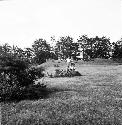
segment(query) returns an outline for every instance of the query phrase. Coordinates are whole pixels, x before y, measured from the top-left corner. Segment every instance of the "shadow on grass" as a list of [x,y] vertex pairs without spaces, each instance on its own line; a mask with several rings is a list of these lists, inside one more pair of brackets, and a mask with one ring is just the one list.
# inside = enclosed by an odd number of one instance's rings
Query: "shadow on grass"
[[[72,100],[67,103],[63,102],[60,97],[60,100],[62,101],[50,101],[54,99],[51,98],[51,100],[43,103],[43,101],[40,101],[39,104],[32,105],[32,103],[31,102],[27,103],[27,101],[17,104],[15,112],[13,111],[11,110],[11,118],[7,121],[6,121],[3,123],[9,124],[28,125],[28,124],[32,125],[36,124],[45,125],[58,125],[62,124],[67,125],[111,125],[121,125],[121,119],[118,118],[119,114],[121,117],[121,110],[117,109],[109,104],[109,100],[105,100],[107,101],[106,104],[101,102],[104,102],[103,97],[101,97],[101,94],[103,93],[98,93],[93,89],[96,93],[94,93],[90,94],[92,95],[92,100],[90,101],[74,100]],[[43,90],[43,98],[49,98],[50,95],[54,93],[68,91],[66,92],[73,91],[77,91],[77,90],[65,88],[51,87],[53,88],[45,88],[44,92]],[[31,98],[27,100],[36,100],[42,97],[35,98],[35,96],[33,99]],[[6,115],[3,117],[7,118],[8,114],[10,111],[8,112],[7,113],[6,112],[7,116]],[[98,98],[96,98],[96,94],[98,95]],[[113,103],[111,100],[110,103]],[[84,91],[83,94],[85,91],[84,89]],[[24,106],[22,105],[25,104]],[[20,104],[20,109],[19,107]]]
[[56,87],[48,88],[45,86],[44,88],[40,88],[37,86],[32,86],[23,90],[17,94],[14,94],[14,92],[11,96],[11,98],[8,98],[7,100],[7,98],[3,100],[1,100],[1,102],[6,103],[10,103],[14,102],[17,103],[23,100],[32,100],[45,99],[49,98],[51,94],[54,94],[58,92],[69,91],[73,91],[72,89],[64,88],[60,88]]

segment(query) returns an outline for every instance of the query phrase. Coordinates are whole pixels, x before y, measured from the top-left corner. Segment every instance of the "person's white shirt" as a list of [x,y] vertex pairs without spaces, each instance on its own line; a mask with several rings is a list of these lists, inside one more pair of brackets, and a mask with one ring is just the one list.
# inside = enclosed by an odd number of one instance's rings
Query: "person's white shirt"
[[68,58],[66,59],[67,63],[70,63],[72,61],[70,60],[72,59]]

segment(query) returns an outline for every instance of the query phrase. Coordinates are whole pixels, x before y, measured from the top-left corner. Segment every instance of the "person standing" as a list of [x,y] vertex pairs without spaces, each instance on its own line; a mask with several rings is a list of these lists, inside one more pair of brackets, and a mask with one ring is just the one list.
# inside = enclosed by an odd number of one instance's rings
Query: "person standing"
[[69,57],[66,59],[67,65],[67,67],[69,67],[71,62],[71,59]]

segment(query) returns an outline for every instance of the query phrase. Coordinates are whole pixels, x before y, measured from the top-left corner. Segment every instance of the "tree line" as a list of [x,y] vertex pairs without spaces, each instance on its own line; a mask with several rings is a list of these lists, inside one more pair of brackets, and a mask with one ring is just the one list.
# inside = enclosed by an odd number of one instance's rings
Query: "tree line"
[[110,42],[110,38],[104,37],[106,36],[100,37],[96,36],[96,37],[91,38],[86,35],[82,35],[76,41],[71,37],[70,36],[60,37],[59,40],[56,40],[55,37],[51,37],[51,40],[54,44],[54,46],[53,46],[48,42],[44,39],[38,39],[34,41],[31,48],[28,48],[22,49],[16,46],[10,46],[10,45],[6,43],[6,44],[0,46],[0,56],[6,55],[7,54],[14,57],[27,61],[30,63],[34,63],[39,64],[46,62],[47,59],[59,59],[57,58],[65,59],[68,57],[73,57],[76,61],[81,52],[82,54],[83,52],[83,60],[90,60],[96,58],[100,58],[107,59],[109,58],[118,59],[122,58],[122,37],[121,39],[117,41],[112,43]]

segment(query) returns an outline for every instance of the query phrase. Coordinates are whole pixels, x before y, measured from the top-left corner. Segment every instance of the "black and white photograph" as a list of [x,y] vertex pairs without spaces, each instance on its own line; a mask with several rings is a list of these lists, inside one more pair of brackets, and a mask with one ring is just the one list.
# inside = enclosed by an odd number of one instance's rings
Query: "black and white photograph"
[[122,125],[122,0],[0,0],[0,125]]

